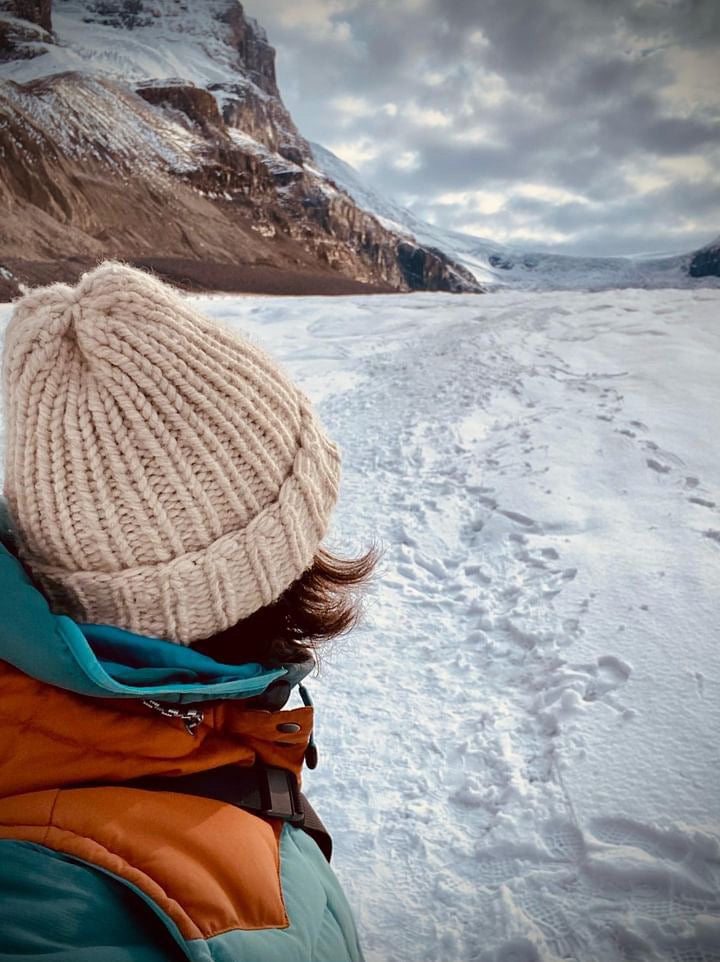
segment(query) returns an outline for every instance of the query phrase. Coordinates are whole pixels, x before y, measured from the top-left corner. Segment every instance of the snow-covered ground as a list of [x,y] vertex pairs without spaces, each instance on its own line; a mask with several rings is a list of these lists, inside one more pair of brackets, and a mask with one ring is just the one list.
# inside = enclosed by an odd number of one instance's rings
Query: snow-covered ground
[[626,291],[326,298],[192,297],[200,309],[249,333],[280,357],[317,403],[324,421],[345,452],[345,476],[330,542],[351,553],[378,538],[386,548],[363,626],[332,649],[312,687],[317,706],[320,767],[306,777],[306,788],[336,836],[335,864],[357,913],[369,962],[530,962],[571,959],[581,962],[720,961],[720,454],[720,291]]

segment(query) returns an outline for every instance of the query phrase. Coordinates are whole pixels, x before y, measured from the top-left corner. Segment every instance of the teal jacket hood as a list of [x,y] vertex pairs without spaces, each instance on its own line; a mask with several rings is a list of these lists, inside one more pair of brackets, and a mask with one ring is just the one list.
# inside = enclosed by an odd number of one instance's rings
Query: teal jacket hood
[[294,686],[314,668],[313,660],[270,668],[254,663],[235,665],[222,664],[194,650],[160,639],[149,638],[112,626],[77,623],[68,616],[53,614],[43,594],[35,587],[20,561],[0,542],[0,658],[38,680],[84,695],[99,697],[147,699],[177,703],[194,703],[207,700],[249,698],[263,693],[278,678]]

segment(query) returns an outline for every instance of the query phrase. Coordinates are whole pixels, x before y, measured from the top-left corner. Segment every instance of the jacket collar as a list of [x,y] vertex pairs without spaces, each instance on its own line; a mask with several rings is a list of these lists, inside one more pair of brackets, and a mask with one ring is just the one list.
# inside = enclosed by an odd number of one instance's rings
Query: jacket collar
[[297,684],[312,670],[314,663],[311,658],[302,663],[268,668],[256,663],[233,665],[222,664],[196,651],[164,640],[148,638],[112,626],[79,624],[68,617],[52,613],[44,596],[34,585],[20,562],[4,545],[0,544],[0,658],[35,679],[81,695],[108,698],[150,699],[184,704],[211,700],[244,699],[262,694],[276,680],[281,679],[290,686]]
[[[152,774],[187,774],[229,764],[251,765],[259,757],[265,764],[286,768],[299,775],[312,733],[313,713],[311,706],[280,712],[257,707],[255,697],[279,679],[289,687],[298,683],[313,668],[313,661],[269,669],[258,664],[226,665],[167,641],[147,638],[109,626],[78,624],[68,617],[55,615],[14,555],[0,543],[0,687],[4,690],[0,714],[0,752],[4,759],[0,780],[0,796],[95,782],[117,782]],[[190,729],[181,723],[182,712],[173,708],[174,720],[152,710],[151,702],[206,703],[189,713],[200,717],[199,727]]]

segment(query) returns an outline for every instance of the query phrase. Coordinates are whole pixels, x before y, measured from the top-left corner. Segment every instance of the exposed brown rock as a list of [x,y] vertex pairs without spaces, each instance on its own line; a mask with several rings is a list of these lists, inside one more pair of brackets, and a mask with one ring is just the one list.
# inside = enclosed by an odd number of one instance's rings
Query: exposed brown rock
[[51,10],[52,4],[51,0],[3,0],[0,4],[0,11],[9,13],[16,17],[27,20],[40,26],[46,31],[52,31]]
[[[19,0],[0,0],[0,63],[14,60],[31,59],[45,51],[44,41],[51,42],[50,29],[50,0],[41,3]],[[10,14],[11,19],[2,18],[3,13]],[[16,18],[23,18],[27,23],[19,22]]]
[[218,108],[216,99],[209,91],[191,84],[166,84],[152,83],[137,88],[137,93],[149,103],[177,110],[202,129],[205,134],[210,136],[224,131],[225,124]]
[[306,140],[300,135],[281,101],[262,97],[252,85],[240,83],[216,83],[209,86],[209,91],[220,92],[223,96],[223,118],[227,126],[237,128],[294,163],[301,164],[310,160],[312,156],[311,150]]
[[241,2],[228,3],[227,10],[221,18],[230,28],[229,41],[239,55],[238,65],[246,76],[263,91],[272,97],[281,100],[277,85],[275,67],[275,50],[268,42],[264,33],[255,22],[246,17]]
[[306,140],[301,136],[284,105],[277,85],[275,66],[275,50],[268,42],[264,33],[255,22],[245,16],[241,3],[231,3],[222,18],[229,26],[229,43],[238,54],[239,79],[237,83],[218,83],[210,85],[208,89],[222,93],[224,119],[227,125],[243,131],[256,140],[295,163],[300,164],[311,159],[312,153]]
[[22,293],[18,283],[17,279],[4,268],[0,265],[0,302],[6,302],[14,299]]

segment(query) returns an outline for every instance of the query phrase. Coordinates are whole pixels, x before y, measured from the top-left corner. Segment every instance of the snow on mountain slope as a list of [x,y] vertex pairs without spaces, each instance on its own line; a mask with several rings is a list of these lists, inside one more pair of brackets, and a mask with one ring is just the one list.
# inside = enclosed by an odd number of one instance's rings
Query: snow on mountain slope
[[0,67],[0,77],[20,84],[66,72],[112,79],[131,87],[182,84],[209,90],[217,101],[221,115],[235,104],[249,102],[263,114],[262,131],[249,131],[273,150],[280,146],[294,151],[299,157],[310,153],[282,103],[275,79],[274,52],[262,27],[254,19],[245,16],[241,4],[234,5],[226,0],[205,0],[200,4],[177,3],[172,0],[153,0],[153,4],[137,4],[137,11],[110,5],[92,0],[55,0],[52,9],[53,32],[57,42],[47,42],[40,30],[35,43],[25,43],[27,56],[6,61]]
[[720,447],[710,443],[720,418],[720,291],[631,291],[607,293],[552,292],[321,298],[194,297],[199,308],[251,334],[283,361],[316,402],[331,434],[344,448],[344,481],[329,543],[339,551],[359,551],[377,536],[386,549],[363,627],[331,650],[314,685],[320,767],[306,775],[305,787],[335,834],[335,862],[358,916],[369,962],[718,962],[720,958],[720,647],[716,641],[720,560]]
[[688,273],[693,253],[623,257],[586,257],[517,250],[490,240],[440,228],[419,219],[411,212],[368,187],[353,167],[319,144],[310,143],[317,167],[351,195],[359,206],[377,215],[386,227],[403,232],[424,244],[439,249],[468,268],[480,283],[497,289],[505,287],[533,290],[554,289],[579,289],[598,290],[610,288],[638,287],[642,288],[719,286],[720,280],[706,277],[699,281]]
[[[120,77],[131,83],[151,79],[167,81],[178,78],[201,85],[214,82],[234,82],[238,80],[238,56],[227,43],[227,22],[216,18],[228,8],[227,0],[205,0],[200,4],[179,4],[171,0],[153,0],[152,11],[142,15],[122,14],[120,4],[116,16],[104,14],[98,8],[108,8],[107,4],[94,4],[89,0],[55,0],[52,9],[53,32],[62,40],[57,44],[46,44],[39,37],[36,57],[17,60],[3,66],[3,75],[20,83],[62,71],[80,71]],[[266,34],[257,22],[248,17],[260,39],[267,42]]]
[[202,142],[200,136],[166,116],[160,115],[142,100],[108,78],[92,75],[79,84],[77,75],[56,77],[51,84],[34,83],[30,91],[27,87],[7,88],[2,91],[2,97],[18,117],[30,115],[36,125],[52,138],[53,142],[65,154],[81,160],[102,159],[107,163],[129,174],[139,162],[146,171],[168,170],[179,173],[187,173],[198,168],[198,154]]

